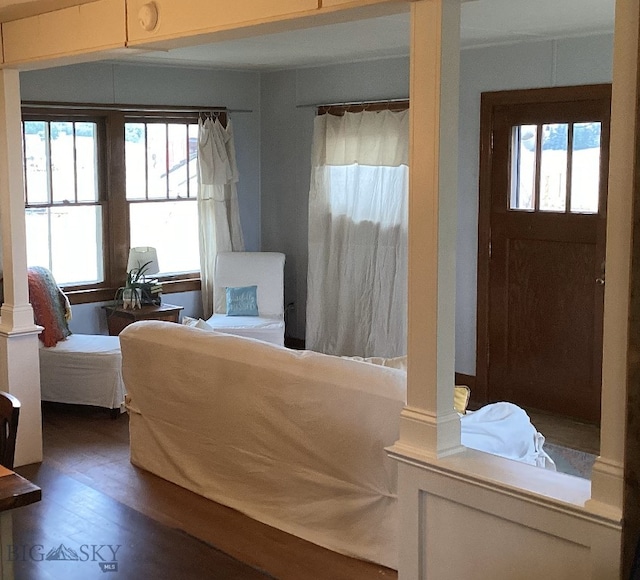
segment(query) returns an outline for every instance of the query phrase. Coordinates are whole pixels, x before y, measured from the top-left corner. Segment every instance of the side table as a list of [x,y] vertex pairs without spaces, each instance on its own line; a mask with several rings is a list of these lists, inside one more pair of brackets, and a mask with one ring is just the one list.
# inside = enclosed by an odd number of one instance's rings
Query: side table
[[103,306],[106,312],[109,335],[113,336],[117,336],[125,327],[134,322],[144,320],[159,320],[178,323],[179,321],[180,312],[184,307],[164,303],[160,305],[143,305],[139,308],[135,309],[125,309],[120,306]]

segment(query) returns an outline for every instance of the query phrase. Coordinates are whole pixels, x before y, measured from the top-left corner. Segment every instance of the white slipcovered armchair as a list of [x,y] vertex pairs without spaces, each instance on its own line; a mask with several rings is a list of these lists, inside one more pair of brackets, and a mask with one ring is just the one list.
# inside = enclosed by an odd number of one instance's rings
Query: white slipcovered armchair
[[[214,313],[206,322],[216,331],[260,340],[284,346],[285,323],[284,318],[284,271],[285,255],[277,252],[220,252],[216,258],[214,277]],[[257,316],[228,316],[226,308],[226,289],[243,287],[257,286]]]
[[51,402],[95,406],[110,409],[114,418],[124,409],[125,386],[122,378],[120,345],[118,336],[74,334],[69,330],[70,307],[67,299],[48,269],[41,267],[28,268],[29,297],[33,308],[35,323],[44,328],[39,336],[40,342],[39,354],[41,390],[41,400]]

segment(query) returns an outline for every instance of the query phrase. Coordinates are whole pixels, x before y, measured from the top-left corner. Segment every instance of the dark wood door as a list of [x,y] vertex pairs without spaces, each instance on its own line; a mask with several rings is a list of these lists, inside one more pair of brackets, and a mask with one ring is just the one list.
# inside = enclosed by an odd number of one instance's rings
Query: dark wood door
[[[605,252],[606,200],[610,103],[610,87],[582,87],[578,100],[570,97],[571,91],[557,90],[556,101],[548,91],[545,100],[521,101],[524,93],[518,92],[516,102],[499,102],[491,109],[492,139],[489,197],[488,276],[487,389],[488,399],[510,401],[520,405],[593,422],[599,421],[600,409]],[[543,94],[527,90],[534,97]]]

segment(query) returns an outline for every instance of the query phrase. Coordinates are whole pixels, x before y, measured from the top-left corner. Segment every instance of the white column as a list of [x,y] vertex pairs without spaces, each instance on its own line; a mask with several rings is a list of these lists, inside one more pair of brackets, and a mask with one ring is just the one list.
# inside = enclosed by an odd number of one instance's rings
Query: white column
[[40,329],[34,325],[33,312],[28,297],[23,175],[19,73],[14,70],[0,70],[0,231],[2,235],[2,251],[4,302],[0,310],[0,389],[11,393],[21,401],[21,407],[15,459],[16,466],[42,461],[42,443],[40,393],[40,382],[37,335]]
[[602,401],[600,456],[594,465],[592,477],[592,497],[589,508],[621,515],[623,502],[623,478],[625,411],[626,399],[629,301],[635,160],[637,83],[638,75],[638,45],[640,4],[638,0],[617,0],[615,24],[609,177],[607,214],[606,279],[604,306]]
[[409,255],[408,308],[408,401],[401,418],[400,439],[394,449],[401,454],[404,449],[430,456],[441,457],[460,449],[460,423],[453,406],[455,340],[455,258],[456,228],[459,54],[460,4],[458,0],[420,0],[411,4],[410,110]]

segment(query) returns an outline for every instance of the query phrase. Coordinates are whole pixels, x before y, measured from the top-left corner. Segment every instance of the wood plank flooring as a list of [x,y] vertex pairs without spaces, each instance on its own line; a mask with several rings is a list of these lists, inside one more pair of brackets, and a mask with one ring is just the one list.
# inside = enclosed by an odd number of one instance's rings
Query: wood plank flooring
[[532,409],[526,409],[533,425],[544,435],[547,442],[592,454],[599,455],[600,443],[600,430],[597,425],[581,422],[573,419],[550,414],[545,412]]
[[[344,580],[397,579],[396,571],[335,553],[250,519],[236,511],[208,500],[131,465],[129,461],[127,414],[112,421],[104,410],[58,405],[44,405],[43,413],[44,461],[42,466],[27,466],[16,470],[38,482],[42,476],[43,506],[53,491],[62,491],[60,498],[31,518],[22,537],[29,544],[28,536],[48,538],[46,545],[59,545],[61,535],[78,541],[87,537],[87,544],[117,542],[109,539],[101,540],[99,535],[106,529],[116,528],[122,545],[131,545],[132,549],[122,550],[117,578],[178,578],[182,580],[214,578],[276,578],[284,580]],[[246,576],[226,576],[213,571],[220,555],[244,562]],[[154,563],[156,572],[176,560],[172,573],[145,573],[143,561]],[[177,572],[183,564],[182,552],[189,554],[188,562],[201,560],[203,564],[194,572],[185,564],[184,572]],[[57,521],[56,512],[72,511],[73,525]],[[29,574],[44,567],[33,562],[23,578],[49,578]],[[108,517],[92,505],[116,506]],[[137,519],[144,519],[136,529],[130,526]],[[105,578],[104,573],[96,567],[96,577]],[[184,549],[177,539],[184,540],[188,546]],[[52,562],[49,566],[60,566],[61,562]],[[74,578],[65,574],[56,578]]]
[[164,526],[102,493],[56,470],[45,463],[20,469],[21,473],[44,488],[42,502],[14,512],[12,560],[16,579],[85,580],[108,577],[111,572],[115,578],[216,578],[232,580],[269,580],[273,577],[234,559],[211,546],[175,528]]

